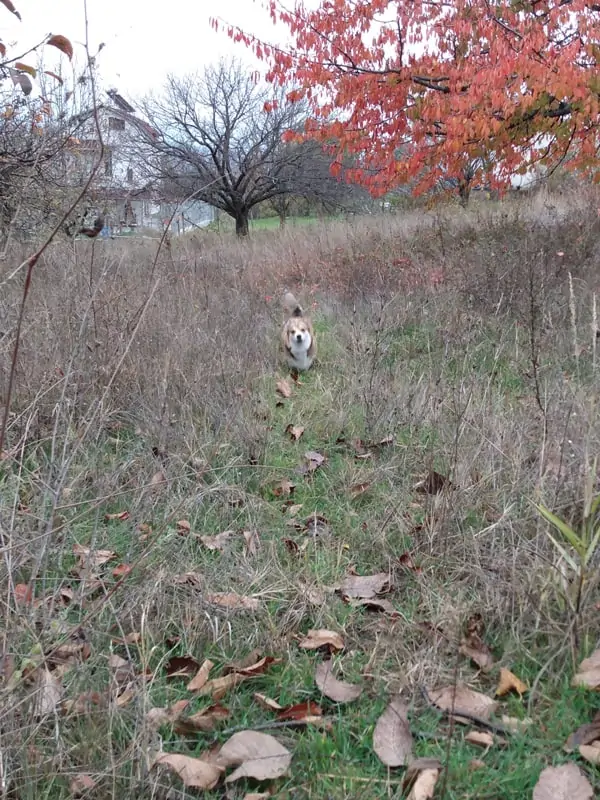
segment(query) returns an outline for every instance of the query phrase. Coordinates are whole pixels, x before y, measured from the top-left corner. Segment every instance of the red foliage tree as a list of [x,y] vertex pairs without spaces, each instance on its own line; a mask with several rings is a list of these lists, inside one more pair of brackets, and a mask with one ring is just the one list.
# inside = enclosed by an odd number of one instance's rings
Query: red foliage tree
[[595,172],[599,145],[600,51],[600,4],[585,0],[322,0],[312,10],[299,0],[290,11],[277,0],[267,0],[272,20],[288,28],[294,45],[285,51],[233,26],[225,26],[231,38],[245,42],[268,66],[267,80],[290,88],[291,97],[309,99],[314,119],[306,134],[334,144],[338,154],[354,155],[358,166],[352,177],[368,185],[375,194],[411,180],[417,193],[431,189],[442,178],[455,178],[466,194],[472,185],[485,182],[498,189],[506,188],[513,174],[525,172],[538,162],[552,169],[562,164],[572,169]]

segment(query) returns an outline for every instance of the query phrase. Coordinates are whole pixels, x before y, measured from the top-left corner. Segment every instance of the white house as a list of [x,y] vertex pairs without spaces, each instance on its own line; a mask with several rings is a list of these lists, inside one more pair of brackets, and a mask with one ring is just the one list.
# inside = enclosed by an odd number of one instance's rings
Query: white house
[[144,169],[150,150],[150,141],[156,134],[150,125],[136,115],[135,110],[114,88],[106,93],[108,99],[93,111],[82,112],[76,119],[79,125],[75,136],[70,139],[68,162],[70,184],[80,186],[85,181],[98,158],[102,141],[103,150],[102,163],[90,190],[90,198],[98,213],[102,212],[109,230],[117,233],[142,228],[155,228],[163,230],[168,223],[175,234],[210,224],[215,218],[215,210],[205,202],[191,200],[181,203],[160,187],[160,182],[149,180]]

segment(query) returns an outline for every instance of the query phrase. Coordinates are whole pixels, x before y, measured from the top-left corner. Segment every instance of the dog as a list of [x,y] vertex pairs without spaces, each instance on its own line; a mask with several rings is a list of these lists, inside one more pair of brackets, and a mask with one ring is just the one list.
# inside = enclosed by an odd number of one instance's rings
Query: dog
[[304,311],[292,293],[287,291],[283,298],[283,307],[288,317],[284,323],[281,336],[284,355],[287,363],[290,368],[299,372],[308,370],[313,364],[316,354],[316,345],[314,332],[310,319],[304,315]]

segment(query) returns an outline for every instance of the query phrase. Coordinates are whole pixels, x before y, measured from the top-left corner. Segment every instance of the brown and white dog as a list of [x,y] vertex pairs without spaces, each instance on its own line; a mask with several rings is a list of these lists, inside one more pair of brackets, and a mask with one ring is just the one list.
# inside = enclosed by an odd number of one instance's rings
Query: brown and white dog
[[316,346],[313,328],[310,319],[304,315],[304,311],[292,293],[286,292],[283,299],[283,306],[288,317],[283,325],[282,334],[282,341],[284,356],[289,367],[294,370],[301,371],[308,370],[313,364],[316,354]]

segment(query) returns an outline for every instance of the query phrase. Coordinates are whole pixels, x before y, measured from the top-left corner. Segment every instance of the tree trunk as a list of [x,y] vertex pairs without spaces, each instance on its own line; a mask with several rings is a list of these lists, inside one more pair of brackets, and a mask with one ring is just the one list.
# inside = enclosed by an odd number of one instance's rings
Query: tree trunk
[[460,203],[463,208],[467,208],[469,202],[471,189],[471,185],[470,181],[459,181],[459,197]]
[[239,237],[243,237],[248,236],[249,232],[249,215],[247,210],[243,210],[236,213],[235,219],[236,225],[236,235]]

